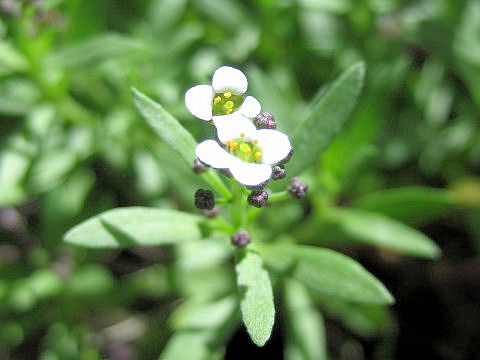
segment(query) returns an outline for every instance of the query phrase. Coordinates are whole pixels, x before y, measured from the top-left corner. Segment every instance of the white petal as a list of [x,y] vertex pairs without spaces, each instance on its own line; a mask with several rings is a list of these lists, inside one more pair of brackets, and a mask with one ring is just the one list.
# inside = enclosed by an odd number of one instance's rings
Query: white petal
[[215,93],[221,93],[227,91],[231,91],[233,94],[238,95],[245,93],[248,87],[248,82],[246,77],[243,72],[235,68],[227,66],[222,66],[215,71],[212,78],[212,85]]
[[260,130],[257,130],[255,135],[262,153],[261,162],[267,164],[274,164],[278,163],[287,158],[292,148],[290,141],[287,135],[279,131],[270,129],[264,129]]
[[250,163],[241,161],[235,163],[229,168],[230,172],[236,181],[248,187],[257,187],[264,186],[269,180],[271,176],[272,170],[270,165],[254,163]]
[[247,117],[251,118],[255,117],[260,113],[261,109],[261,105],[257,99],[251,96],[247,96],[240,108],[238,110],[241,114]]
[[203,120],[208,121],[212,119],[212,100],[214,95],[213,88],[209,85],[197,85],[187,90],[185,94],[185,102],[186,106],[191,113],[198,118]]
[[252,121],[238,113],[238,111],[229,115],[215,116],[213,117],[213,121],[216,127],[218,139],[225,144],[227,141],[242,137],[241,134],[244,134],[244,138],[253,140],[256,132],[256,128]]
[[197,145],[195,152],[196,155],[201,162],[207,165],[217,169],[227,169],[234,165],[236,162],[240,162],[242,161],[227,152],[214,140],[206,140]]

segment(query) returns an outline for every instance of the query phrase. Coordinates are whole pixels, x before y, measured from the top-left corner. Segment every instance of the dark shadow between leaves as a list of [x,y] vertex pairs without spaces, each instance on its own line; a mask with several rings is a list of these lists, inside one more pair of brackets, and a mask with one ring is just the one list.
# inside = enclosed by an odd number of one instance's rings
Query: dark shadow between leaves
[[99,220],[102,225],[105,229],[107,231],[108,231],[117,242],[119,246],[123,248],[130,247],[138,246],[139,245],[137,241],[130,235],[113,224],[104,219],[100,218]]

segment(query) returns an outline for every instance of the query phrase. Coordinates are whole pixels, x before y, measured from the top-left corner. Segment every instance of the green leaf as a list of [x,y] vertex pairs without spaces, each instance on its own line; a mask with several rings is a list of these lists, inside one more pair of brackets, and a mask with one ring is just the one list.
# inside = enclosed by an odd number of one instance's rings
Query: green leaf
[[169,340],[165,349],[160,356],[158,360],[211,360],[212,352],[208,346],[209,334],[204,332],[185,331],[183,332],[179,332],[173,335],[173,337]]
[[263,257],[268,264],[278,271],[288,273],[299,280],[312,289],[329,296],[336,296],[350,301],[381,304],[390,304],[394,302],[393,297],[381,282],[354,260],[344,255],[329,249],[309,246],[295,245],[287,243],[281,243],[274,245],[262,245],[260,249]]
[[289,360],[293,359],[318,360],[327,359],[325,331],[325,327],[321,313],[315,309],[307,290],[303,284],[293,279],[286,279],[284,283],[284,297],[287,325],[287,336],[286,359]]
[[275,313],[272,288],[268,272],[263,267],[262,259],[257,253],[250,251],[245,251],[240,254],[235,268],[237,273],[237,284],[239,288],[241,301],[240,305],[243,321],[250,336],[254,343],[258,346],[263,346],[269,338],[273,328]]
[[[197,143],[191,134],[181,125],[179,121],[170,114],[160,105],[136,89],[132,87],[134,101],[135,105],[147,122],[157,134],[162,139],[177,153],[184,162],[187,167],[191,167],[195,158],[195,150]],[[211,171],[207,171],[201,175],[203,179],[209,183],[220,195],[226,198],[232,197],[228,189],[219,177],[217,173]]]
[[442,253],[437,245],[421,232],[402,223],[383,215],[367,211],[356,209],[330,209],[325,221],[320,227],[319,232],[327,237],[342,240],[350,240],[393,250],[410,255],[432,259],[437,257]]
[[112,33],[110,34],[103,34],[69,46],[51,55],[47,59],[46,64],[50,66],[57,67],[78,68],[97,65],[108,60],[117,59],[127,56],[137,55],[141,52],[144,53],[148,52],[148,46],[140,40],[117,34]]
[[392,320],[388,310],[385,306],[370,304],[354,303],[341,300],[337,298],[331,298],[327,296],[316,295],[315,300],[320,303],[322,309],[328,316],[341,322],[347,328],[356,334],[363,337],[372,337],[384,334],[386,330],[390,328],[392,324]]
[[349,68],[340,76],[317,102],[312,105],[311,111],[304,121],[299,124],[292,138],[296,154],[300,154],[302,156],[295,156],[292,161],[289,168],[289,173],[295,175],[299,174],[311,165],[317,160],[319,155],[330,143],[333,139],[341,130],[354,107],[358,96],[363,85],[365,70],[365,65],[362,63],[357,63]]
[[159,104],[155,102],[144,94],[133,88],[133,97],[135,105],[147,122],[155,131],[182,159],[189,168],[192,165],[195,158],[195,148],[197,143],[191,134],[169,113]]
[[382,190],[364,195],[353,203],[355,207],[374,212],[378,212],[395,219],[416,225],[422,224],[432,220],[444,213],[456,203],[453,194],[448,190],[425,187],[415,187],[403,187],[394,189]]
[[200,217],[173,210],[139,207],[126,207],[106,211],[76,226],[64,235],[64,240],[69,243],[92,248],[120,248],[136,246],[149,246],[169,244],[201,239],[202,235],[199,224],[204,220]]

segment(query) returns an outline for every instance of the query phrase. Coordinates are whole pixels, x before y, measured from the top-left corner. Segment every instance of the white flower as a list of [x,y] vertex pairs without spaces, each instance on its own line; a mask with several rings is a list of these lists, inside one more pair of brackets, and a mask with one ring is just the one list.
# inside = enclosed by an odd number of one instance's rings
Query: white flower
[[214,72],[211,85],[197,85],[189,89],[185,94],[185,102],[186,106],[191,113],[198,118],[207,121],[214,119],[215,117],[232,114],[237,112],[249,118],[253,118],[260,113],[261,107],[260,103],[253,96],[242,97],[248,87],[248,82],[246,77],[243,72],[235,68],[227,66],[222,66]]
[[257,130],[250,120],[240,114],[234,113],[230,115],[214,118],[220,143],[214,140],[206,140],[197,145],[195,153],[198,159],[206,165],[214,168],[227,170],[237,182],[251,188],[264,187],[271,177],[273,165],[288,161],[292,151],[292,146],[287,136],[279,131],[268,129]]

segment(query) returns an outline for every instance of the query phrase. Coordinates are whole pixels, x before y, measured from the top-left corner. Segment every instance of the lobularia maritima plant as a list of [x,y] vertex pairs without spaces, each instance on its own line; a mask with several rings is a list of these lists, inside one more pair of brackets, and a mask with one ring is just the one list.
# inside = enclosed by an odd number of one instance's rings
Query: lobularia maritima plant
[[[177,155],[186,168],[192,168],[199,190],[191,195],[202,214],[193,214],[179,210],[148,207],[126,207],[106,211],[76,226],[64,236],[68,243],[94,248],[124,248],[138,246],[173,245],[177,259],[172,266],[178,281],[173,290],[185,301],[172,312],[169,326],[173,333],[159,359],[221,359],[228,339],[242,321],[255,345],[263,346],[271,336],[275,317],[274,289],[282,298],[286,320],[285,337],[290,358],[309,359],[327,359],[322,316],[315,304],[322,303],[337,317],[362,316],[373,306],[378,309],[393,302],[393,298],[383,284],[353,259],[327,248],[300,244],[300,240],[281,225],[304,221],[302,238],[319,238],[325,233],[334,238],[352,238],[356,241],[430,258],[438,256],[438,248],[426,237],[405,225],[393,220],[352,209],[342,209],[307,196],[308,184],[295,176],[303,175],[314,182],[309,191],[319,195],[322,186],[315,168],[321,153],[341,130],[353,107],[363,83],[364,65],[360,63],[351,67],[312,103],[305,115],[292,120],[283,118],[277,123],[271,113],[263,112],[260,102],[252,96],[246,96],[248,85],[247,77],[237,68],[221,66],[213,74],[211,84],[197,85],[185,91],[185,103],[188,111],[212,129],[212,137],[199,142],[164,108],[137,90],[133,89],[134,103],[149,125]],[[289,219],[294,215],[288,211],[278,211],[278,207],[300,200],[321,210],[322,223],[309,221],[307,212],[301,218]],[[263,211],[276,213],[278,229],[263,221]],[[291,133],[287,134],[276,129],[283,129],[282,121],[289,121]],[[397,242],[391,239],[390,234],[402,236],[408,241]],[[379,232],[367,233],[363,227],[365,223]],[[295,148],[296,154],[287,165]]]

